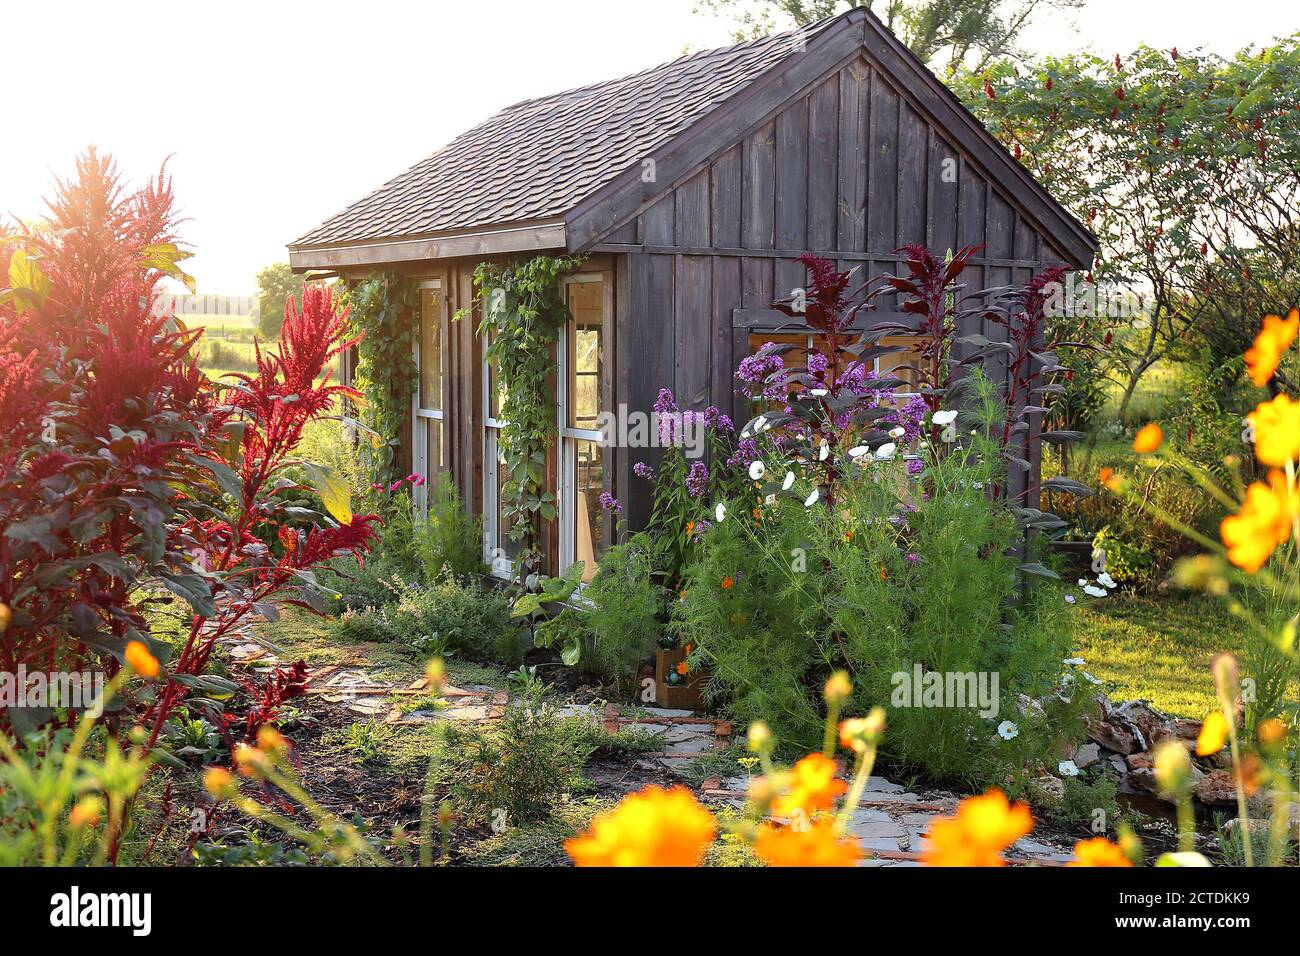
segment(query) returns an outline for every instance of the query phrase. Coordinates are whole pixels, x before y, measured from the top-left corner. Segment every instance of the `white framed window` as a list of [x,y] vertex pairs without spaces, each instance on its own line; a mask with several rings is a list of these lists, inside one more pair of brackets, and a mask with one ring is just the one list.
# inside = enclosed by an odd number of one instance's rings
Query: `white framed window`
[[575,274],[563,280],[563,292],[571,317],[562,330],[558,344],[558,393],[560,448],[558,490],[560,536],[559,545],[559,569],[561,573],[576,561],[584,561],[584,581],[589,581],[595,575],[597,563],[612,540],[612,516],[601,508],[600,496],[607,483],[604,436],[598,425],[608,399],[606,360],[607,346],[613,323],[613,284],[611,272]]
[[[483,428],[483,503],[484,561],[489,566],[491,573],[499,577],[510,578],[521,544],[508,535],[512,523],[504,513],[501,492],[507,467],[500,445],[500,432],[506,421],[500,416],[505,402],[506,390],[497,373],[495,363],[485,360],[482,378]],[[484,336],[483,345],[485,354],[492,340],[489,333]]]
[[412,398],[412,452],[414,471],[425,477],[427,483],[417,489],[416,502],[421,511],[427,508],[428,489],[446,467],[444,428],[443,389],[445,375],[443,342],[446,320],[446,305],[440,278],[418,282],[419,306],[419,327],[414,346],[414,357],[418,372],[418,385]]

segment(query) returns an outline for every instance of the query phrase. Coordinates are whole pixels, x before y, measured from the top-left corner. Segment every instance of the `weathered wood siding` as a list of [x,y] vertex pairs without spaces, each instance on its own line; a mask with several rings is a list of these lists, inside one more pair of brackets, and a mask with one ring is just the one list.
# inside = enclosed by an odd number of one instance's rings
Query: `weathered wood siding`
[[[1050,236],[1042,235],[998,183],[897,84],[866,56],[860,54],[805,89],[745,135],[610,233],[595,249],[626,254],[626,295],[618,316],[620,398],[633,410],[650,411],[660,387],[672,387],[682,406],[699,409],[711,403],[734,413],[733,369],[748,350],[748,327],[770,327],[790,321],[776,313],[764,314],[771,301],[806,283],[796,256],[808,251],[836,260],[841,269],[858,267],[863,278],[897,271],[901,262],[894,250],[913,241],[941,253],[974,242],[985,246],[966,273],[967,290],[1024,282],[1043,265],[1069,261]],[[633,528],[645,519],[649,503],[623,473],[617,478]],[[658,459],[654,449],[633,449],[620,466]],[[996,362],[987,369],[994,380],[1006,380],[1005,362]],[[1002,328],[991,324],[979,330],[993,338],[1006,338]],[[1038,441],[1026,442],[1037,473]],[[1013,474],[1013,484],[1023,489],[1027,477]]]

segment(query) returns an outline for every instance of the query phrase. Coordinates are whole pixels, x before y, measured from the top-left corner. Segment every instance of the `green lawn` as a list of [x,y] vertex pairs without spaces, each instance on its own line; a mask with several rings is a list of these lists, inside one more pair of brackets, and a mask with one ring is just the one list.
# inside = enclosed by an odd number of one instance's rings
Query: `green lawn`
[[1246,625],[1230,615],[1223,602],[1203,597],[1172,594],[1156,598],[1116,596],[1087,604],[1079,614],[1077,641],[1079,653],[1086,661],[1089,672],[1116,685],[1115,699],[1145,698],[1172,714],[1200,719],[1215,706],[1209,664],[1214,655],[1225,650],[1240,653],[1246,640]]

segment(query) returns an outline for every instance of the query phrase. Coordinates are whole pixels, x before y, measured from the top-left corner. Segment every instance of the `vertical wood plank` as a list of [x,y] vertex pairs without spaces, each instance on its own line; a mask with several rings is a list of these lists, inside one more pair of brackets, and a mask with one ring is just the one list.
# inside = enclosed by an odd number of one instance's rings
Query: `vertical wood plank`
[[743,244],[745,248],[770,249],[774,247],[775,173],[775,126],[769,122],[746,138],[744,150],[742,225]]
[[707,405],[711,396],[710,385],[712,362],[712,256],[677,256],[677,271],[675,317],[674,380],[679,407],[700,410]]
[[900,143],[898,190],[898,243],[926,243],[927,194],[929,158],[927,154],[928,130],[920,116],[906,103],[900,103],[899,125]]
[[809,104],[805,97],[789,105],[778,114],[776,121],[776,164],[775,221],[776,248],[805,250],[807,246]]
[[675,194],[670,192],[658,200],[641,215],[642,242],[647,245],[670,246],[674,244],[675,232]]
[[711,245],[710,226],[710,194],[709,169],[701,171],[674,190],[675,244],[680,247],[693,248],[706,248]]
[[716,247],[739,248],[741,244],[742,172],[742,157],[741,146],[737,145],[726,150],[713,165],[711,176],[711,196],[712,230]]
[[841,251],[860,251],[864,248],[863,241],[866,211],[867,156],[865,132],[869,105],[869,68],[861,61],[845,66],[839,73],[838,186],[837,213],[837,248]]
[[[648,418],[652,412],[659,388],[672,383],[674,374],[675,332],[674,256],[634,253],[627,256],[628,288],[628,308],[617,358],[620,379],[629,413],[639,412]],[[631,529],[642,529],[649,518],[652,500],[650,483],[632,480],[624,509]],[[628,448],[628,468],[641,461],[657,468],[660,456],[658,449],[647,447]]]
[[807,243],[810,250],[827,251],[835,248],[838,219],[838,181],[839,81],[838,74],[826,80],[815,89],[809,100],[809,115],[807,223]]
[[870,126],[870,168],[867,202],[867,251],[892,252],[897,246],[898,118],[899,96],[877,71],[873,77],[871,93]]
[[732,311],[742,306],[742,260],[737,257],[716,257],[713,261],[712,280],[713,284],[711,317],[712,323],[712,340],[711,403],[734,417],[734,383],[733,378],[735,366],[732,321]]

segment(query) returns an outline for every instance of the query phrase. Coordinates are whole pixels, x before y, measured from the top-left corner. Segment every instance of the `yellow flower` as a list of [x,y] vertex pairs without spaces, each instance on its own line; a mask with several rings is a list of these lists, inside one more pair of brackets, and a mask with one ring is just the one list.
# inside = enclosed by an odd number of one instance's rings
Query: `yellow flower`
[[1157,423],[1149,423],[1137,431],[1132,447],[1137,453],[1153,453],[1160,447],[1164,439],[1163,431]]
[[1260,403],[1247,417],[1253,427],[1256,456],[1260,462],[1271,467],[1284,468],[1288,463],[1300,458],[1300,403],[1283,394],[1268,402]]
[[83,798],[71,809],[69,816],[69,825],[75,829],[80,829],[97,825],[103,812],[104,802],[100,797],[91,795]]
[[1133,867],[1132,863],[1126,856],[1122,848],[1103,837],[1096,837],[1091,839],[1077,842],[1075,846],[1075,858],[1067,863],[1067,867]]
[[668,791],[655,785],[625,797],[613,810],[596,816],[587,832],[565,842],[565,850],[577,866],[698,866],[717,829],[716,820],[685,787],[677,786]]
[[1213,711],[1206,716],[1197,740],[1196,749],[1197,755],[1203,757],[1217,753],[1223,748],[1228,739],[1229,733],[1228,722],[1220,711]]
[[228,798],[237,790],[237,782],[230,772],[220,767],[209,767],[205,772],[203,778],[203,784],[206,791],[216,799],[220,800]]
[[877,705],[866,717],[845,719],[839,723],[839,738],[842,746],[861,754],[868,746],[877,744],[885,729],[885,710]]
[[1238,513],[1224,518],[1220,526],[1221,539],[1228,550],[1228,558],[1235,565],[1250,573],[1256,572],[1268,559],[1277,545],[1284,543],[1291,535],[1295,519],[1300,512],[1300,489],[1290,489],[1285,473],[1275,470],[1270,473],[1270,485],[1255,482],[1247,489],[1246,498]]
[[1262,387],[1273,377],[1283,355],[1295,339],[1300,328],[1300,310],[1293,309],[1285,320],[1276,315],[1266,315],[1252,347],[1245,352],[1245,358],[1248,375],[1255,386]]
[[922,855],[922,863],[933,866],[996,867],[1006,865],[1001,854],[1009,846],[1032,830],[1033,820],[1028,806],[1022,803],[1010,804],[1001,790],[993,789],[980,796],[967,798],[961,802],[954,817],[939,818],[932,824]]
[[132,641],[127,644],[124,655],[126,662],[131,668],[142,676],[148,678],[155,678],[160,671],[160,664],[142,641]]
[[257,745],[261,750],[268,752],[282,753],[288,749],[288,743],[279,731],[269,725],[263,725],[257,732]]
[[824,688],[824,697],[828,702],[842,702],[848,698],[852,692],[851,680],[846,672],[842,670],[836,670],[827,681]]
[[1286,726],[1279,718],[1267,718],[1259,724],[1256,732],[1261,743],[1267,747],[1276,746],[1284,740],[1287,732]]
[[1182,743],[1168,739],[1156,747],[1153,757],[1153,770],[1159,793],[1176,793],[1181,792],[1190,779],[1190,762],[1186,748]]
[[427,664],[425,670],[425,677],[428,688],[436,694],[440,694],[445,686],[447,677],[444,661],[441,657],[434,657]]
[[13,617],[11,608],[6,604],[0,601],[0,635],[7,629]]
[[836,798],[846,792],[847,784],[842,780],[836,778],[836,762],[820,753],[812,753],[800,759],[791,770],[788,781],[789,790],[773,802],[773,813],[779,816],[789,815],[799,811],[810,814],[818,810],[832,809]]
[[755,853],[766,865],[774,867],[850,867],[856,865],[862,853],[856,841],[840,837],[836,834],[833,820],[821,819],[799,828],[781,827],[768,823],[760,827],[754,846]]

